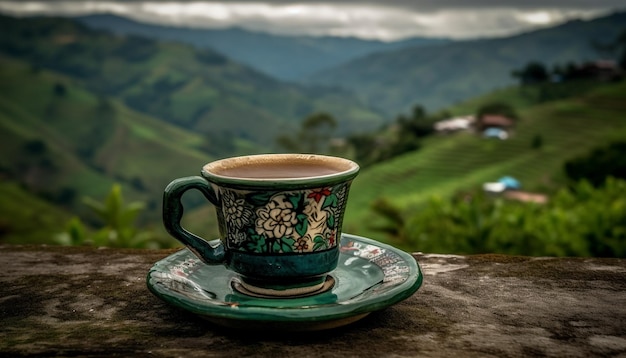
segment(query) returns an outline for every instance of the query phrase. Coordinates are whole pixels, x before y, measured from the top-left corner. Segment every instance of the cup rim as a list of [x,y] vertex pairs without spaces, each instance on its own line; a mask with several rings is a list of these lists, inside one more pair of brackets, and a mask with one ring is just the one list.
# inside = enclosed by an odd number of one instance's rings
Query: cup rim
[[[314,154],[290,153],[281,153],[279,154],[261,154],[231,157],[211,162],[204,165],[201,171],[202,176],[210,182],[231,187],[259,187],[264,188],[276,186],[283,188],[296,187],[300,188],[307,187],[313,187],[336,184],[351,180],[357,175],[360,169],[359,165],[354,161],[344,158],[333,156]],[[257,164],[266,161],[292,161],[294,160],[304,162],[321,162],[330,163],[341,170],[334,173],[321,175],[303,177],[265,178],[248,178],[229,176],[216,173],[215,170],[235,166],[244,166],[248,164]]]

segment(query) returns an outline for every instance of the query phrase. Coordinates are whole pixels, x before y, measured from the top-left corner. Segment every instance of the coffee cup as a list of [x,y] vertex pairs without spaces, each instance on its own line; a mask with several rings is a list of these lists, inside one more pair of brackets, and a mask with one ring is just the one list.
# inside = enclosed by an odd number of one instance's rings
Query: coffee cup
[[[240,283],[247,291],[260,295],[289,297],[314,293],[324,287],[329,273],[337,267],[343,217],[351,183],[358,173],[360,167],[352,161],[343,158],[309,154],[264,154],[229,158],[215,161],[204,165],[199,176],[184,177],[173,181],[165,188],[163,200],[163,223],[168,232],[188,248],[205,263],[211,265],[222,264],[239,275]],[[199,190],[216,209],[220,236],[218,240],[208,241],[188,231],[180,225],[183,215],[182,194],[191,189]]]

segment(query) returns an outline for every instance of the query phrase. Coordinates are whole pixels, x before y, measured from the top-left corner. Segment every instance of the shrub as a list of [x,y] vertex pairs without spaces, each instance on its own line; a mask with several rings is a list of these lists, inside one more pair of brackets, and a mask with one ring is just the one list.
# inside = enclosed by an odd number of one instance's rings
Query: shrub
[[603,184],[606,178],[610,176],[623,179],[626,179],[626,150],[626,142],[615,142],[606,146],[597,148],[593,150],[587,155],[573,159],[565,163],[564,167],[566,175],[571,179],[577,181],[583,179],[590,181],[595,186],[599,186]]
[[72,218],[68,223],[65,231],[56,236],[56,242],[63,245],[89,245],[115,247],[148,248],[172,247],[172,240],[162,238],[149,231],[141,230],[135,226],[135,221],[146,205],[141,202],[124,203],[120,185],[115,184],[103,202],[90,198],[85,198],[84,202],[98,218],[102,223],[102,228],[92,233],[88,232],[87,228],[79,218]]
[[404,247],[425,252],[466,254],[487,253],[498,253],[537,256],[581,256],[626,257],[626,181],[608,177],[604,186],[596,188],[587,181],[583,180],[568,188],[561,189],[545,204],[519,202],[490,197],[480,191],[450,200],[433,197],[426,208],[410,216],[406,223],[406,227],[398,230],[405,238]]

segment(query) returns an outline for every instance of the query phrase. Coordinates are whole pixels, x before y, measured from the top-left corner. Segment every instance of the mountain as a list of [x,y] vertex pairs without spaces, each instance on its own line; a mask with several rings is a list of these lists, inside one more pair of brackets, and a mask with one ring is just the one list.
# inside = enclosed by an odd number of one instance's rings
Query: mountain
[[407,111],[412,105],[421,104],[432,111],[474,96],[515,83],[510,73],[532,61],[539,61],[549,66],[559,63],[593,60],[602,56],[592,47],[593,42],[607,42],[615,40],[620,33],[626,30],[626,11],[588,21],[576,20],[554,27],[525,33],[510,37],[454,42],[437,46],[407,48],[370,55],[313,75],[309,79],[309,83],[339,86],[353,91],[369,104],[389,115]]
[[298,128],[302,119],[315,112],[326,112],[337,118],[339,134],[379,126],[382,120],[380,116],[343,89],[305,87],[281,82],[235,62],[209,49],[198,50],[187,44],[165,43],[143,37],[114,35],[106,32],[91,29],[72,20],[59,18],[34,18],[18,19],[2,15],[0,19],[0,53],[29,62],[34,67],[49,69],[73,78],[88,90],[102,96],[119,98],[129,107],[208,137],[211,141],[209,152],[219,156],[272,150],[277,136],[286,135]]
[[93,29],[103,29],[118,34],[133,34],[161,40],[168,40],[191,44],[199,48],[211,48],[243,64],[279,79],[292,81],[302,79],[323,69],[330,68],[368,54],[407,47],[426,46],[450,42],[446,39],[434,38],[412,38],[407,40],[388,42],[341,37],[282,36],[250,31],[240,28],[216,29],[206,29],[173,27],[142,23],[114,15],[89,15],[75,18]]
[[[130,109],[118,101],[97,95],[87,90],[77,81],[67,76],[40,69],[28,63],[0,55],[0,178],[3,190],[18,198],[25,198],[24,191],[37,196],[37,200],[20,199],[27,205],[45,208],[53,204],[64,209],[64,215],[41,211],[42,217],[66,217],[70,213],[84,213],[83,197],[104,198],[114,183],[121,183],[129,200],[140,200],[148,204],[148,214],[153,220],[160,216],[160,196],[165,185],[178,176],[195,175],[203,164],[213,159],[205,150],[207,138]],[[27,217],[27,208],[16,210],[11,206],[21,206],[22,202],[9,200],[3,195],[0,208],[9,228],[26,226],[15,216],[24,211],[23,217]],[[0,229],[7,236],[15,233],[9,229]],[[57,221],[56,225],[63,225],[66,221]],[[44,198],[48,205],[39,203]]]

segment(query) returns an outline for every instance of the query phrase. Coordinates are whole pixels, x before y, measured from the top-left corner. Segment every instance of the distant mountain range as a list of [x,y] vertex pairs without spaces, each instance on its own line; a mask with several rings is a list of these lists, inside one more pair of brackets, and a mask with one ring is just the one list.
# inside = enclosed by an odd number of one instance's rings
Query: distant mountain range
[[90,29],[85,25],[69,19],[48,17],[19,19],[0,15],[0,53],[26,62],[35,68],[43,68],[64,74],[98,96],[121,99],[128,107],[205,136],[213,143],[207,150],[216,156],[274,150],[276,136],[287,135],[299,128],[300,121],[315,112],[326,112],[335,117],[338,123],[338,134],[344,134],[359,129],[374,129],[384,122],[381,115],[371,110],[347,91],[339,89],[308,87],[282,82],[238,63],[208,48],[198,49],[190,45],[172,42],[163,42],[133,35],[115,35],[104,31]]
[[95,15],[81,17],[77,19],[91,27],[123,34],[133,34],[188,43],[200,48],[211,48],[234,60],[249,66],[276,78],[332,88],[342,88],[353,92],[370,107],[390,118],[419,104],[432,111],[440,109],[473,96],[516,83],[510,72],[532,61],[540,61],[549,66],[559,63],[588,61],[604,57],[591,44],[595,42],[607,42],[615,39],[622,31],[626,31],[626,12],[619,12],[588,21],[574,20],[561,25],[508,37],[459,41],[419,38],[389,43],[348,38],[284,36],[253,32],[237,28],[218,30],[179,28],[145,24],[112,15]]
[[439,38],[413,38],[400,41],[388,42],[339,37],[282,36],[250,31],[241,28],[209,29],[174,27],[143,23],[114,15],[89,15],[75,18],[91,28],[107,30],[117,34],[133,34],[160,40],[167,40],[191,44],[199,48],[210,48],[219,52],[232,59],[278,79],[296,81],[328,68],[334,67],[359,57],[378,52],[410,47],[418,47],[451,42],[450,40]]
[[339,86],[354,91],[368,104],[388,114],[404,111],[419,103],[431,110],[440,109],[465,99],[513,84],[515,80],[511,75],[512,70],[520,68],[530,61],[539,61],[551,68],[553,64],[594,60],[607,56],[598,52],[592,44],[614,41],[620,34],[626,33],[626,11],[587,21],[575,20],[558,26],[534,31],[510,37],[457,42],[427,47],[411,47],[369,55],[309,77],[309,83]]

